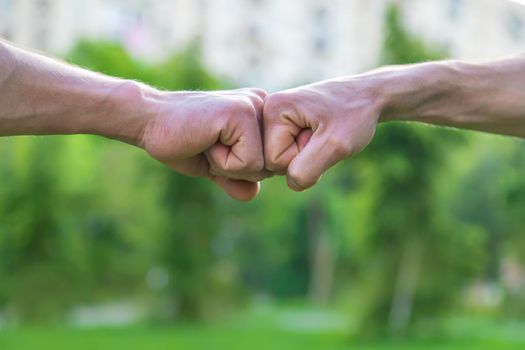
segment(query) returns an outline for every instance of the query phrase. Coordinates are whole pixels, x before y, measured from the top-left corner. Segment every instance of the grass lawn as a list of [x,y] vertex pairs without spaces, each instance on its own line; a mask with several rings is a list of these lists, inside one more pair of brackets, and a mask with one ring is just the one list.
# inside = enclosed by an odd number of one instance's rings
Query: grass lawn
[[345,336],[343,320],[327,313],[318,313],[302,310],[276,310],[239,315],[226,321],[203,325],[185,325],[170,327],[132,326],[128,327],[87,329],[69,328],[29,328],[0,330],[0,350],[7,350],[120,350],[172,349],[233,350],[238,349],[261,350],[319,349],[328,350],[360,349],[365,350],[391,350],[414,349],[449,350],[496,350],[525,349],[525,324],[484,320],[457,320],[451,323],[450,330],[446,336],[431,340],[419,340],[408,342],[395,342],[379,341],[365,344],[353,343]]

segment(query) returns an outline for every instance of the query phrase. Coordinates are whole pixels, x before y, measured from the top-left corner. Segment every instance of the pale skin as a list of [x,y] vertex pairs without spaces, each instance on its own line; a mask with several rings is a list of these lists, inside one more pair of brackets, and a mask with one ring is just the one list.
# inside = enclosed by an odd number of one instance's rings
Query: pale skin
[[47,57],[20,49],[0,40],[0,136],[68,134],[94,134],[122,141],[142,148],[151,156],[184,175],[207,177],[223,188],[233,198],[244,201],[254,198],[259,190],[259,181],[271,175],[264,168],[264,163],[261,127],[263,104],[266,93],[260,89],[246,89],[230,91],[202,92],[164,92],[137,82],[109,77],[72,66]]
[[254,198],[259,191],[259,182],[274,173],[286,175],[289,187],[298,192],[313,186],[332,165],[363,150],[371,141],[378,123],[394,120],[411,121],[483,131],[525,138],[525,56],[519,56],[488,62],[445,61],[405,66],[387,67],[360,75],[333,79],[276,93],[269,96],[260,88],[210,92],[164,92],[137,82],[109,77],[82,69],[21,49],[0,41],[0,136],[75,134],[94,134],[122,141],[144,149],[148,154],[178,172],[186,175],[207,177],[219,185],[233,198],[244,201]]
[[387,67],[360,75],[329,80],[272,94],[265,100],[264,115],[264,144],[266,169],[286,176],[289,187],[296,191],[302,191],[314,185],[325,171],[336,163],[360,152],[371,142],[378,123],[394,120],[416,122],[482,131],[525,138],[525,56],[517,56],[488,62],[478,62],[446,61],[412,65]]

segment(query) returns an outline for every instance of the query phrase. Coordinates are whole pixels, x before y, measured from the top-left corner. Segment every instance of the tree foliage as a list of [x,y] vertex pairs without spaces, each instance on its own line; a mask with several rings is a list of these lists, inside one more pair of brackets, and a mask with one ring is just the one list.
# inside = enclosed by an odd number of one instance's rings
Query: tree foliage
[[[525,258],[525,237],[521,232],[525,200],[523,177],[525,153],[521,142],[432,127],[391,123],[380,126],[372,144],[360,155],[335,167],[309,192],[298,194],[285,190],[285,181],[278,177],[264,181],[260,197],[247,205],[235,203],[205,180],[180,176],[147,157],[141,150],[91,136],[2,138],[0,144],[0,309],[11,319],[46,322],[65,319],[74,305],[132,298],[147,301],[153,318],[165,320],[204,318],[256,298],[281,300],[308,299],[322,305],[331,302],[349,305],[357,325],[354,336],[408,335],[432,323],[427,320],[468,308],[463,297],[474,281],[495,284],[504,292],[500,311],[517,316],[524,314],[523,283],[507,281],[501,272],[510,262],[521,267]],[[196,44],[162,62],[148,64],[132,58],[122,46],[113,43],[81,41],[66,58],[73,63],[112,75],[141,81],[169,90],[225,88],[229,85],[214,76],[203,67]],[[385,17],[386,36],[381,64],[406,64],[441,58],[446,55],[429,47],[403,28],[397,7],[391,7]]]

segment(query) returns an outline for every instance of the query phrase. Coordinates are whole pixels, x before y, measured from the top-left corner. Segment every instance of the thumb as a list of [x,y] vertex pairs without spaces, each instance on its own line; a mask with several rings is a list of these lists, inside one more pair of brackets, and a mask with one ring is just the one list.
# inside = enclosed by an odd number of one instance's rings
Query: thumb
[[302,191],[316,184],[324,172],[339,161],[347,157],[351,152],[351,145],[350,141],[344,139],[333,135],[327,131],[323,132],[318,129],[311,137],[309,141],[291,162],[288,167],[287,174],[287,181],[290,188],[295,191]]
[[237,180],[228,178],[221,176],[215,176],[211,175],[211,180],[221,187],[228,195],[235,199],[239,201],[249,201],[256,197],[259,192],[260,188],[260,182],[253,182],[242,180]]

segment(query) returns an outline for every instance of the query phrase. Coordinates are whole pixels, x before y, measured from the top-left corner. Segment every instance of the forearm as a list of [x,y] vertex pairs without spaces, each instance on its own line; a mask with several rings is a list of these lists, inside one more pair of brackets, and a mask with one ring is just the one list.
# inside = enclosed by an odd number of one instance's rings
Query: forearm
[[521,137],[525,137],[525,57],[521,56],[485,63],[469,63],[458,61],[447,61],[407,66],[401,66],[372,73],[377,81],[377,94],[381,96],[382,110],[380,121],[397,120],[414,121],[490,132]]
[[22,50],[0,41],[0,136],[63,134],[95,134],[117,139],[134,144],[140,144],[140,137],[148,112],[143,103],[154,90],[137,83],[109,77],[72,66],[41,55]]

